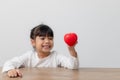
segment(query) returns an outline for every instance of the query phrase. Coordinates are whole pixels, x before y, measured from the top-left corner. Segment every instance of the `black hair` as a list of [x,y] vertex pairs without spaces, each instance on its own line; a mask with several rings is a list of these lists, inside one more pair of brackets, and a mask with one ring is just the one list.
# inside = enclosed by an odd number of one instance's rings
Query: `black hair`
[[41,24],[37,26],[32,29],[30,34],[30,38],[33,39],[34,39],[38,36],[45,36],[54,37],[54,35],[53,31],[49,26],[44,24]]

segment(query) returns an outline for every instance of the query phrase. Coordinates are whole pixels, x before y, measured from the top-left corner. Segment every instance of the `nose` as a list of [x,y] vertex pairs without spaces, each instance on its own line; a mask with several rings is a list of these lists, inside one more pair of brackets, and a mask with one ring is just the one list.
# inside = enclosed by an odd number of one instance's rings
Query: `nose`
[[48,37],[47,39],[46,37],[45,42],[48,43],[49,41]]

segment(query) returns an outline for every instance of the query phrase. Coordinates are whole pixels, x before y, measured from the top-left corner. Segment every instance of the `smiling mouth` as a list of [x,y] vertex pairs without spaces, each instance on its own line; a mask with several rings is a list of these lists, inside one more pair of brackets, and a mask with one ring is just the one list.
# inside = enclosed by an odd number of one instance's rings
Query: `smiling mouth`
[[43,45],[42,47],[46,49],[50,49],[52,47],[49,45]]

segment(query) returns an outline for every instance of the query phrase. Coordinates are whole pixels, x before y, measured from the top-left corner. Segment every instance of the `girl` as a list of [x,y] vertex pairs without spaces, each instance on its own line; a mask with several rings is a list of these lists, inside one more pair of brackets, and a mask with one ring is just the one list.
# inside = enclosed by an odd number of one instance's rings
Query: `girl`
[[51,49],[52,49],[54,45],[54,40],[53,42],[54,36],[54,34],[52,30],[49,26],[42,24],[41,24],[37,26],[32,29],[30,35],[31,43],[34,49],[35,50],[31,50],[22,55],[18,57],[16,57],[6,62],[3,67],[2,71],[3,73],[6,72],[9,77],[21,77],[22,75],[22,74],[19,69],[19,68],[24,67],[54,67],[54,68],[58,67],[62,67],[70,69],[75,69],[79,68],[79,62],[77,57],[77,53],[74,47],[75,47],[75,45],[73,46],[68,46],[69,54],[70,52],[70,57],[68,57],[58,54],[54,51],[51,51]]

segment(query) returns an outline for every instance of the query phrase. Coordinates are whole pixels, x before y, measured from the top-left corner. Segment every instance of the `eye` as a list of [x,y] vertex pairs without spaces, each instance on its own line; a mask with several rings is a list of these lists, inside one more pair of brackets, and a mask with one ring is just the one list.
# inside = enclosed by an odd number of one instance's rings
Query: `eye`
[[47,39],[52,40],[53,40],[53,37],[50,37]]
[[41,40],[44,40],[46,38],[44,37],[40,37]]

